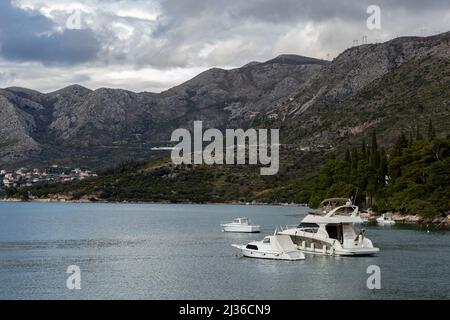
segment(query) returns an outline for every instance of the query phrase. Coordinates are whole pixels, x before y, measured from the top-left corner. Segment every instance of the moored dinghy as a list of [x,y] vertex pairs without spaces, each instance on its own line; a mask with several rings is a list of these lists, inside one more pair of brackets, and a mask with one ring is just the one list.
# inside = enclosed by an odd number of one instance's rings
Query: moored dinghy
[[245,245],[239,245],[233,244],[232,246],[240,250],[245,257],[258,258],[263,259],[286,260],[301,260],[305,259],[304,254],[296,249],[296,247],[289,236],[284,235],[280,235],[275,233],[273,236],[266,236],[263,240],[259,241],[253,241]]
[[395,220],[391,219],[393,218],[388,217],[384,214],[383,214],[378,218],[376,220],[379,225],[393,225],[395,224]]

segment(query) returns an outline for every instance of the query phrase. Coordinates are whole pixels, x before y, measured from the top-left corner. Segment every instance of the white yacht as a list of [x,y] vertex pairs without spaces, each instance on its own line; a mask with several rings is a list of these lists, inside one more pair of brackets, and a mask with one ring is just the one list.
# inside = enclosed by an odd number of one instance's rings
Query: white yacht
[[237,218],[232,221],[234,222],[225,223],[221,224],[222,229],[224,232],[228,232],[249,233],[259,233],[260,231],[260,227],[261,226],[252,224],[248,218],[242,217],[244,218]]
[[379,225],[393,225],[395,224],[395,220],[391,219],[393,218],[388,217],[384,214],[383,214],[378,218],[376,220]]
[[[325,200],[321,203],[334,203],[334,208],[330,208],[325,212],[320,215],[312,213],[308,214],[302,221],[300,225],[292,227],[287,227],[281,230],[280,234],[289,235],[298,249],[304,252],[327,255],[357,256],[360,255],[371,255],[379,252],[379,248],[374,247],[371,240],[365,237],[365,230],[361,229],[357,234],[353,228],[353,224],[363,222],[359,215],[359,210],[358,206],[352,204],[350,199],[335,198]],[[339,205],[338,203],[344,201],[345,204]]]
[[300,251],[299,252],[289,236],[277,234],[276,233],[272,236],[267,236],[261,241],[253,241],[245,245],[239,245],[233,244],[232,246],[240,250],[245,257],[258,258],[264,259],[287,260],[304,260],[305,258],[304,254]]

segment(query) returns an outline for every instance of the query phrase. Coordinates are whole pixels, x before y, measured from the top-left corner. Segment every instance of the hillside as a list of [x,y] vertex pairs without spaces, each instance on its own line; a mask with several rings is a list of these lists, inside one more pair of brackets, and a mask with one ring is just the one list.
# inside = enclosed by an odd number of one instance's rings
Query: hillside
[[379,146],[376,135],[372,135],[371,142],[347,150],[344,155],[329,154],[326,162],[320,166],[325,160],[321,153],[309,152],[293,152],[285,153],[281,160],[281,170],[277,176],[260,176],[257,166],[208,166],[204,165],[190,166],[174,166],[169,159],[162,159],[149,163],[126,163],[100,173],[100,177],[66,184],[44,184],[20,190],[9,190],[9,196],[37,199],[92,201],[137,201],[183,203],[187,202],[204,203],[306,203],[315,208],[323,199],[335,197],[352,198],[361,208],[370,208],[376,212],[396,211],[403,214],[418,215],[420,220],[441,222],[450,211],[450,203],[448,197],[450,190],[450,137],[439,137],[431,122],[425,135],[416,130],[415,136],[408,137],[402,132],[396,139],[395,145],[387,150]]
[[103,201],[127,201],[172,202],[176,203],[191,202],[201,203],[250,202],[255,201],[261,203],[304,203],[308,202],[310,195],[308,190],[312,187],[313,179],[316,174],[314,169],[326,159],[321,153],[311,152],[289,152],[282,155],[279,174],[272,176],[261,176],[259,166],[236,166],[218,165],[214,166],[200,165],[193,166],[189,165],[174,166],[169,158],[161,159],[147,163],[140,163],[130,162],[121,164],[113,168],[99,172],[99,178],[63,184],[44,184],[21,190],[9,190],[9,195],[16,197],[23,196],[28,197],[28,192],[32,197],[74,200]]
[[[429,171],[434,180],[441,173],[446,176],[448,159],[443,166],[432,162],[435,145],[431,137],[427,143],[411,142],[431,124],[442,140],[450,134],[450,32],[442,34],[425,38],[413,37],[399,38],[385,43],[364,45],[348,49],[331,62],[291,55],[283,55],[266,62],[254,62],[233,70],[211,69],[183,84],[159,94],[107,89],[90,90],[79,86],[73,86],[48,94],[17,88],[0,90],[2,147],[0,151],[0,165],[34,164],[58,161],[73,165],[89,165],[95,168],[103,168],[132,160],[114,169],[101,171],[98,179],[67,184],[39,186],[31,190],[33,196],[44,197],[51,195],[71,199],[89,199],[117,201],[226,202],[316,202],[322,197],[343,192],[349,196],[358,190],[365,191],[370,203],[383,209],[408,210],[409,191],[392,199],[379,190],[387,189],[387,184],[376,184],[378,190],[366,189],[368,182],[361,184],[349,183],[350,176],[338,171],[337,176],[345,180],[318,187],[317,182],[322,172],[319,168],[327,158],[343,157],[347,150],[357,149],[376,132],[376,145],[387,152],[396,144],[400,136],[408,137],[410,145],[402,149],[417,155],[412,165],[407,154],[402,161],[414,172],[418,173],[417,163],[424,165],[421,172]],[[173,166],[169,160],[154,160],[168,154],[149,152],[149,147],[166,143],[175,127],[190,128],[194,120],[204,120],[204,127],[228,128],[241,127],[281,128],[281,150],[280,173],[272,177],[260,177],[258,168],[251,166]],[[436,194],[418,195],[413,192],[415,198],[425,201],[415,205],[422,208],[425,202],[450,192],[447,185],[436,187]],[[396,193],[426,183],[423,172],[419,181],[407,178],[397,185]],[[372,172],[381,169],[368,162],[362,166]],[[445,208],[445,203],[431,211],[439,215]],[[449,141],[443,141],[446,150]]]
[[158,94],[144,92],[136,93],[124,90],[102,88],[95,91],[76,85],[46,94],[22,88],[11,88],[0,90],[2,146],[0,150],[0,167],[9,166],[48,164],[56,162],[74,166],[86,165],[95,168],[116,164],[128,159],[147,160],[159,155],[149,152],[150,147],[167,143],[173,130],[180,127],[189,127],[192,120],[204,120],[205,125],[218,128],[233,127],[242,125],[284,99],[300,85],[327,63],[326,61],[290,55],[278,57],[267,62],[254,64],[231,70],[211,69],[176,87]]
[[338,145],[344,142],[354,143],[360,141],[374,130],[378,132],[382,144],[390,146],[400,131],[414,130],[415,126],[422,125],[432,119],[438,129],[449,133],[450,127],[450,32],[438,36],[426,38],[399,38],[383,44],[365,45],[347,50],[303,85],[292,100],[273,110],[258,125],[284,128],[284,142],[297,143],[304,146],[325,145]]
[[349,48],[331,62],[293,55],[283,55],[265,62],[253,62],[233,70],[211,69],[180,85],[159,94],[102,88],[94,91],[75,85],[47,94],[21,88],[0,89],[2,147],[0,151],[0,167],[9,166],[49,164],[56,162],[71,166],[89,166],[95,169],[113,165],[127,160],[146,161],[160,157],[161,153],[150,152],[150,147],[166,144],[175,128],[191,128],[193,120],[204,120],[204,127],[224,128],[247,127],[274,127],[282,129],[281,140],[298,148],[327,149],[347,143],[356,143],[373,130],[378,131],[382,144],[389,145],[400,130],[408,130],[432,118],[438,130],[449,131],[450,71],[450,32],[430,37],[403,37],[385,43],[365,45]]

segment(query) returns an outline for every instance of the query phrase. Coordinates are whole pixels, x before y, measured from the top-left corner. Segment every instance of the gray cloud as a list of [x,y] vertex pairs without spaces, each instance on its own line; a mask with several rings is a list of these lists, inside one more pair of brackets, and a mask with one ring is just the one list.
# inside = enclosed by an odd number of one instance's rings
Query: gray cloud
[[[355,39],[361,39],[363,35],[369,35],[369,41],[385,41],[399,35],[424,35],[422,29],[425,24],[429,27],[428,33],[447,31],[450,27],[448,16],[450,12],[450,3],[446,0],[436,0],[429,3],[417,0],[377,0],[342,0],[338,1],[320,0],[214,0],[161,0],[162,13],[152,37],[166,40],[166,45],[160,49],[159,54],[163,59],[155,60],[170,66],[170,58],[183,52],[184,64],[203,62],[215,65],[233,65],[237,66],[250,60],[267,59],[285,49],[291,53],[315,55],[319,58],[326,58],[326,55],[335,56],[353,43]],[[383,29],[378,32],[372,32],[366,29],[367,7],[373,4],[379,5],[382,10]],[[214,47],[207,56],[200,59],[198,53],[207,46]],[[308,27],[312,27],[318,34],[308,31]]]
[[[8,1],[0,1],[0,54],[11,68],[14,60],[24,64],[30,62],[40,62],[23,68],[14,68],[14,80],[9,83],[34,84],[42,88],[56,89],[61,83],[58,74],[65,73],[64,83],[77,80],[90,87],[106,86],[123,87],[129,89],[159,91],[194,76],[197,72],[214,66],[226,68],[237,67],[254,60],[264,61],[283,53],[299,54],[321,58],[334,57],[365,35],[370,42],[389,40],[397,36],[412,35],[423,36],[450,30],[450,2],[446,0],[423,1],[417,0],[342,0],[338,1],[318,0],[112,0],[14,0],[18,7],[11,6]],[[377,32],[366,29],[367,7],[372,4],[380,5],[382,12],[382,29]],[[74,6],[82,6],[83,30],[65,30],[65,23]],[[32,77],[21,73],[32,68]],[[68,74],[76,72],[80,79]]]
[[248,0],[244,1],[238,0],[161,0],[162,9],[166,15],[176,17],[174,20],[193,19],[202,17],[206,13],[234,20],[253,19],[273,23],[291,23],[292,21],[307,20],[319,22],[337,17],[352,20],[364,18],[366,15],[365,10],[370,5],[377,5],[387,10],[399,10],[416,14],[426,11],[449,10],[449,2],[445,0],[424,1],[420,0],[341,0],[337,1],[321,0]]
[[72,30],[56,31],[53,21],[37,12],[24,10],[14,7],[7,1],[0,2],[0,35],[1,55],[6,59],[18,61],[37,61],[47,64],[75,64],[93,60],[96,56],[100,49],[100,44],[92,31],[87,29],[81,30]]

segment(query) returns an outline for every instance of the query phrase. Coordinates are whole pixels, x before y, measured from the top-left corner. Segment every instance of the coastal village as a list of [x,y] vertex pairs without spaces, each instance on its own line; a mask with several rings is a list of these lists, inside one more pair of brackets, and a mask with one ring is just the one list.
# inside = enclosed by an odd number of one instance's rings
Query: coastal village
[[69,182],[77,180],[81,180],[92,177],[97,177],[97,174],[86,168],[76,168],[62,167],[58,165],[54,165],[44,168],[33,168],[35,169],[20,168],[16,170],[8,170],[0,169],[0,192],[10,188],[19,188],[27,186],[28,187],[38,184],[48,183]]

